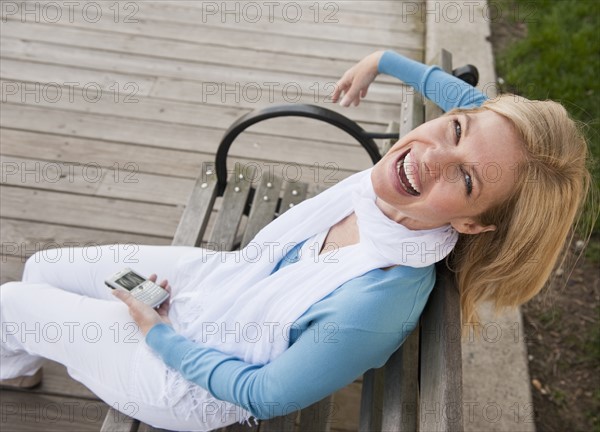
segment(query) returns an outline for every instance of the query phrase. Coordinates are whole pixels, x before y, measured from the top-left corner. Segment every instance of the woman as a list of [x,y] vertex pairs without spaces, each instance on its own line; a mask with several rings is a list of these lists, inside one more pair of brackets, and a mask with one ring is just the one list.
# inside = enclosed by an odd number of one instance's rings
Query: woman
[[[493,300],[498,307],[520,305],[537,293],[548,278],[588,189],[585,142],[563,108],[554,102],[535,102],[510,96],[488,101],[483,94],[435,67],[428,67],[387,50],[369,55],[343,75],[333,96],[335,102],[345,92],[341,105],[357,105],[378,72],[395,75],[438,103],[449,114],[420,126],[399,140],[374,168],[356,174],[280,216],[259,233],[244,253],[215,253],[197,248],[145,246],[135,251],[136,269],[143,274],[159,273],[167,278],[161,284],[172,296],[155,311],[126,294],[114,292],[117,302],[104,286],[104,279],[124,267],[128,245],[102,247],[102,258],[88,264],[83,248],[66,251],[50,262],[39,253],[28,259],[22,281],[2,285],[2,332],[0,380],[20,377],[21,386],[38,383],[43,356],[65,364],[70,374],[115,408],[154,426],[180,430],[208,430],[251,418],[269,418],[307,406],[353,381],[367,369],[382,366],[416,325],[434,283],[434,264],[452,252],[460,288],[463,323],[476,321],[475,306],[484,299]],[[138,326],[129,323],[128,311]]]

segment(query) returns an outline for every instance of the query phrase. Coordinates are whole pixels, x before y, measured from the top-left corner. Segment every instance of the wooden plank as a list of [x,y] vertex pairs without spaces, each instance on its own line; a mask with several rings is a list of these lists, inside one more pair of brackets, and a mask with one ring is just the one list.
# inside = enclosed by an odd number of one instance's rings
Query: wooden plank
[[385,377],[382,418],[382,430],[399,432],[404,431],[418,431],[418,379],[419,357],[419,332],[417,327],[408,337],[403,344],[385,364]]
[[[14,15],[9,15],[3,23],[2,33],[7,36],[36,41],[43,41],[66,45],[102,49],[109,45],[112,51],[140,55],[151,55],[156,57],[205,62],[209,59],[211,64],[222,64],[248,68],[265,68],[296,73],[311,74],[330,74],[334,71],[345,70],[352,66],[352,63],[361,58],[360,54],[351,60],[329,56],[324,57],[318,49],[319,45],[325,41],[313,40],[317,47],[312,56],[284,51],[274,52],[262,49],[256,49],[256,44],[254,49],[231,47],[225,45],[213,46],[197,40],[192,41],[161,39],[151,35],[129,35],[112,31],[105,31],[101,28],[69,25],[61,22],[55,23],[34,22],[21,20]],[[363,14],[346,15],[345,19],[355,21],[357,27],[373,26],[374,21]],[[415,34],[423,33],[420,22],[407,23],[401,26],[402,31],[411,33],[413,38]],[[421,49],[416,47],[410,48],[404,46],[396,48],[411,58],[418,59],[421,55]],[[227,29],[216,25],[211,25],[216,32],[228,31]],[[207,57],[200,55],[199,44]],[[390,18],[384,16],[377,19],[377,23],[381,24],[382,18]],[[357,44],[356,48],[360,50],[364,44]],[[390,24],[398,29],[397,21]],[[384,78],[385,81],[391,82],[391,78]],[[371,40],[365,40],[366,44],[371,44]],[[260,36],[252,34],[252,39]],[[218,37],[214,37],[213,42],[218,41]],[[241,31],[237,29],[232,33]],[[164,8],[164,3],[160,6]]]
[[148,425],[144,423],[140,423],[139,427],[137,431],[138,432],[172,432],[169,430],[160,428],[156,428]]
[[[206,103],[196,104],[148,97],[136,96],[138,102],[134,104],[124,102],[123,98],[115,100],[114,94],[105,94],[92,104],[81,86],[60,86],[43,80],[43,65],[34,64],[28,69],[29,79],[40,78],[34,82],[2,79],[2,83],[4,87],[3,102],[8,103],[65,110],[71,112],[81,112],[163,122],[223,129],[227,129],[233,122],[246,113],[250,112],[250,108],[259,108],[258,103],[245,109],[222,104],[210,105]],[[295,136],[307,141],[307,145],[314,140],[343,144],[347,144],[350,138],[344,131],[314,120],[297,117],[275,119],[252,126],[252,133],[282,136]],[[333,110],[354,118],[363,129],[373,132],[382,132],[384,128],[379,118],[375,118],[372,112],[364,111],[369,116],[362,121],[360,112],[346,110],[336,105],[332,105]],[[321,127],[314,128],[318,123]]]
[[[236,31],[216,25],[212,26],[204,25],[175,23],[166,21],[147,20],[143,24],[137,23],[116,26],[113,20],[101,20],[93,24],[93,29],[98,32],[97,38],[103,40],[106,34],[115,33],[127,35],[131,42],[129,48],[139,45],[141,36],[150,36],[153,40],[152,44],[160,46],[166,42],[187,43],[191,45],[190,50],[195,45],[217,44],[223,47],[239,48],[251,51],[257,51],[257,47],[261,47],[260,51],[275,52],[281,52],[296,56],[315,56],[322,59],[334,59],[346,60],[354,62],[383,47],[366,39],[361,43],[353,44],[343,41],[335,41],[316,39],[307,35],[292,36],[284,33],[280,34],[275,38],[270,34],[262,32],[252,32],[241,30]],[[55,23],[47,24],[59,31],[66,27],[81,30],[90,30],[90,24],[79,19],[70,21],[65,20]],[[396,47],[397,51],[410,57],[422,61],[423,53],[423,45],[413,48],[401,46]],[[6,16],[3,12],[2,17],[7,20],[21,20],[19,14]],[[420,24],[418,32],[423,34],[423,25]],[[147,28],[152,28],[152,32],[148,33]]]
[[136,163],[131,161],[121,166],[103,167],[94,162],[83,164],[58,162],[29,159],[0,155],[0,183],[8,185],[27,187],[31,189],[42,189],[78,193],[89,195],[149,202],[156,201],[165,204],[181,204],[189,196],[193,186],[193,180],[182,178],[140,173]]
[[251,425],[238,423],[235,423],[231,425],[217,430],[214,432],[258,432],[259,425],[256,423],[252,423]]
[[[313,22],[326,21],[333,21],[337,24],[344,26],[344,31],[347,31],[346,26],[384,30],[392,27],[399,31],[415,31],[410,24],[406,27],[398,28],[399,16],[405,15],[408,19],[409,13],[402,14],[402,11],[408,12],[413,10],[413,7],[400,8],[398,2],[386,0],[383,1],[351,2],[336,2],[336,8],[332,5],[326,6],[324,2],[319,5],[320,9],[315,9],[315,4],[310,2],[296,2],[291,10],[301,10],[301,17]],[[168,4],[169,9],[175,8],[186,13],[192,8],[198,11],[204,11],[198,18],[203,22],[208,22],[208,18],[213,17],[220,21],[224,8],[215,10],[214,5],[207,6],[207,4],[184,1],[175,1]],[[283,11],[286,3],[282,3],[278,9],[273,9],[270,14],[267,7],[258,10],[258,12],[251,15],[250,10],[244,12],[242,3],[240,18],[245,17],[250,20],[263,19],[267,20],[291,22],[291,16]],[[146,10],[155,8],[162,11],[163,9],[151,3]],[[178,17],[166,15],[170,21]],[[362,2],[363,8],[359,8]],[[301,20],[296,24],[302,24]]]
[[27,391],[2,390],[2,402],[0,406],[0,415],[2,419],[2,430],[13,432],[37,432],[41,430],[48,432],[97,432],[108,410],[108,406],[100,401],[65,397],[32,393]]
[[266,175],[262,177],[259,185],[256,190],[248,220],[242,239],[241,247],[245,247],[255,236],[260,230],[274,219],[282,183],[282,179],[278,176],[268,176]]
[[104,177],[108,173],[96,164],[81,165],[70,163],[52,162],[0,155],[0,184],[59,191],[64,191],[92,195],[96,194]]
[[240,165],[236,165],[233,175],[229,177],[226,189],[223,195],[222,205],[218,215],[211,235],[209,244],[211,249],[222,251],[228,251],[233,250],[238,229],[242,217],[247,203],[251,187],[251,181],[254,177],[254,171],[252,166],[249,170]]
[[103,167],[123,167],[134,160],[140,173],[153,173],[157,175],[174,175],[193,179],[197,176],[203,161],[214,159],[214,154],[187,151],[174,149],[142,146],[120,142],[113,142],[89,138],[82,138],[65,135],[5,128],[0,128],[1,153],[5,155],[20,157],[29,157],[34,154],[41,160],[63,162],[77,162],[84,165],[95,163]]
[[293,182],[286,181],[284,184],[284,188],[283,195],[278,212],[278,214],[282,214],[289,209],[303,201],[306,198],[307,194],[308,185],[305,183],[297,182]]
[[405,97],[401,106],[399,124],[399,136],[403,137],[424,122],[425,110],[422,96],[418,94],[407,94]]
[[331,395],[317,402],[302,410],[300,416],[300,420],[299,431],[310,431],[329,432],[332,415],[333,405],[332,403],[333,399]]
[[363,374],[360,414],[359,432],[364,432],[377,431],[381,430],[382,424],[381,416],[383,401],[384,368],[379,368],[369,370]]
[[[263,83],[270,82],[274,90],[287,83],[303,89],[303,93],[311,97],[316,102],[315,97],[321,100],[333,90],[332,86],[326,87],[324,83],[334,84],[339,78],[354,62],[345,62],[334,68],[320,68],[316,74],[307,74],[300,65],[296,71],[279,71],[277,67],[266,67],[262,69],[255,69],[244,66],[237,67],[212,63],[192,62],[188,60],[164,59],[157,63],[155,56],[134,55],[124,56],[123,54],[83,47],[71,47],[65,51],[64,46],[43,42],[24,40],[6,35],[0,42],[4,59],[12,61],[2,71],[2,77],[17,79],[11,71],[13,61],[20,61],[41,63],[58,73],[62,71],[63,77],[67,72],[60,68],[72,63],[78,65],[71,74],[76,72],[79,76],[93,77],[94,70],[111,72],[121,79],[105,82],[101,90],[112,91],[117,90],[111,83],[118,82],[141,82],[138,95],[148,95],[149,86],[155,77],[159,76],[182,80],[235,84],[253,83],[252,91],[259,83],[265,91],[269,88]],[[399,95],[400,82],[387,77],[377,81],[369,89],[369,99],[364,103],[382,102],[392,104]],[[284,60],[273,54],[273,64]],[[209,58],[210,52],[204,53],[204,46],[200,51],[204,58]],[[253,64],[259,60],[252,57],[247,60]],[[253,93],[249,91],[249,98],[257,100]],[[27,74],[22,80],[35,81],[26,78]],[[47,82],[61,82],[56,79]],[[294,93],[287,98],[296,97]],[[9,21],[14,25],[19,25],[13,21]],[[91,99],[96,94],[90,94]],[[129,79],[124,81],[123,76]]]
[[[334,111],[349,114],[346,109],[330,102],[329,96],[335,80],[327,81],[322,81],[306,79],[296,85],[297,80],[291,76],[285,76],[276,81],[266,81],[267,77],[261,75],[252,79],[257,80],[260,87],[261,83],[275,82],[270,89],[266,84],[255,92],[262,97],[256,100],[254,96],[242,97],[245,88],[250,91],[253,85],[250,77],[234,81],[226,81],[222,79],[201,82],[195,81],[186,81],[183,86],[181,81],[166,77],[158,77],[150,96],[159,98],[172,99],[197,103],[226,103],[230,105],[249,108],[260,108],[275,103],[301,103],[322,105]],[[385,122],[398,116],[398,107],[392,103],[368,99],[352,110],[352,118],[360,121]],[[379,88],[378,84],[374,84],[373,90]],[[382,92],[382,98],[386,98]]]
[[[214,161],[216,148],[210,153],[197,153],[186,151],[142,146],[120,142],[112,142],[88,138],[84,138],[3,128],[0,128],[0,142],[2,142],[2,154],[19,157],[28,157],[33,153],[42,160],[53,162],[76,162],[82,164],[97,164],[104,168],[118,167],[122,168],[134,162],[140,173],[150,173],[195,179],[203,165],[209,161]],[[251,151],[261,148],[262,144],[255,141],[247,153],[250,158],[241,158],[231,154],[228,159],[231,167],[236,163],[245,165],[251,163],[256,166],[260,176],[275,174],[281,176],[286,175],[286,168],[290,169],[289,173],[296,181],[296,175],[292,168],[299,167],[298,182],[311,182],[310,187],[315,183],[321,183],[332,178],[339,181],[347,177],[364,165],[368,163],[366,153],[358,147],[356,157],[354,151],[343,153],[328,149],[336,146],[322,145],[322,160],[336,160],[335,164],[322,164],[314,166],[314,156],[311,165],[297,163],[288,167],[280,160],[276,162],[265,161],[251,156]],[[351,157],[358,162],[356,169],[352,169],[353,163],[347,161]],[[236,143],[232,148],[232,154],[239,147]],[[334,157],[333,153],[340,154]]]
[[377,16],[382,13],[393,15],[396,18],[402,16],[404,11],[403,4],[407,2],[391,0],[374,1],[370,0],[364,1],[344,0],[337,2],[342,7],[354,11]]
[[[119,90],[125,94],[131,96],[132,100],[137,96],[149,95],[152,87],[155,82],[155,78],[138,75],[128,74],[102,70],[92,70],[81,68],[75,68],[69,72],[70,66],[44,64],[43,68],[46,74],[43,82],[53,82],[65,84],[69,82],[76,83],[81,86],[90,85],[89,96],[90,100],[94,100],[100,94],[97,89],[109,94],[114,94]],[[22,67],[22,62],[18,60],[12,60],[7,57],[3,59],[0,65],[0,75],[4,78],[20,79],[27,80],[28,70]],[[21,76],[15,76],[14,70],[19,70]]]
[[[144,70],[148,65],[139,60],[125,69],[125,62],[106,54],[89,53],[82,48],[82,53],[67,54],[58,49],[58,60],[44,60],[51,54],[44,50],[40,52],[40,58],[28,59],[21,54],[5,55],[0,70],[0,76],[9,83],[25,81],[38,84],[37,91],[33,84],[26,88],[30,92],[25,99],[41,103],[47,99],[52,103],[68,100],[84,90],[89,109],[96,100],[122,101],[129,110],[144,96],[198,104],[225,105],[239,109],[259,109],[275,104],[303,103],[321,105],[334,111],[351,116],[359,122],[381,123],[397,116],[397,106],[393,101],[401,99],[404,87],[398,82],[391,84],[376,82],[369,87],[369,98],[351,111],[331,102],[330,96],[339,77],[301,76],[283,73],[237,69],[223,66],[197,67],[186,66],[185,69],[198,69],[191,78],[182,78],[166,70]],[[68,87],[56,101],[45,93],[54,91],[49,83]],[[156,82],[148,93],[142,85],[150,79]],[[14,90],[5,84],[6,98],[11,97]],[[124,72],[111,72],[115,70],[127,71],[138,70],[138,75]],[[185,91],[186,87],[198,93]],[[66,66],[75,62],[78,66]],[[102,83],[98,91],[96,83]],[[185,66],[176,66],[178,71]],[[113,69],[107,73],[106,68]],[[340,70],[338,76],[345,71]]]
[[286,415],[280,416],[267,420],[260,421],[259,432],[294,432],[297,419],[299,413],[297,410]]
[[[175,124],[162,124],[158,122],[133,119],[124,122],[117,117],[80,113],[76,113],[66,116],[61,110],[50,110],[27,105],[5,104],[0,124],[4,128],[20,129],[44,133],[67,135],[79,138],[114,141],[161,148],[171,148],[177,150],[210,152],[214,154],[223,134],[223,130]],[[270,161],[274,164],[281,164],[285,160],[308,165],[320,164],[320,170],[332,170],[346,162],[354,168],[371,166],[370,160],[365,151],[351,139],[348,146],[321,146],[322,157],[316,143],[303,139],[265,135],[246,132],[239,136],[231,150],[231,156]]]
[[14,256],[10,255],[0,255],[0,259],[2,263],[0,267],[0,284],[13,281],[20,281],[22,277],[24,266],[24,260],[19,257]]
[[71,378],[68,374],[66,367],[59,363],[47,359],[43,365],[43,378],[42,382],[39,386],[26,391],[29,393],[36,394],[50,394],[58,396],[63,396],[73,398],[78,398],[84,400],[94,400],[99,401],[100,399],[86,387],[79,382]]
[[[396,139],[386,139],[382,141],[380,148],[380,153],[381,155],[385,155],[389,150],[398,140]],[[399,123],[395,121],[391,121],[386,129],[386,133],[399,133]]]
[[35,252],[58,247],[74,247],[95,246],[118,243],[158,245],[166,245],[170,243],[169,239],[164,237],[136,235],[135,234],[112,231],[107,231],[54,224],[6,218],[0,218],[0,232],[2,232],[2,248],[0,252],[6,256],[13,256],[19,259],[22,263]]
[[[285,52],[274,52],[204,44],[200,45],[184,41],[158,40],[152,36],[130,36],[122,33],[99,31],[94,28],[77,28],[55,24],[34,23],[14,20],[14,16],[10,16],[3,26],[3,35],[13,43],[17,40],[44,42],[41,46],[49,46],[53,44],[97,50],[103,50],[110,45],[111,51],[131,55],[160,57],[161,61],[170,60],[185,61],[187,65],[197,63],[207,67],[216,64],[232,67],[259,69],[307,75],[329,76],[334,77],[353,66],[356,61],[292,54]],[[382,76],[378,81],[397,84],[395,78]],[[28,50],[35,45],[27,45],[28,58],[34,58],[33,52]],[[191,75],[189,71],[178,70],[189,78]],[[414,57],[414,51],[410,51]]]
[[120,412],[113,408],[110,408],[105,417],[101,427],[101,432],[137,432],[140,422]]
[[120,231],[146,235],[153,235],[171,238],[174,233],[181,215],[182,208],[178,207],[162,205],[158,203],[144,203],[56,192],[36,190],[1,185],[0,190],[0,198],[2,202],[0,209],[0,217],[28,220],[75,226],[85,228],[93,228],[114,231],[117,226]]
[[462,401],[462,371],[460,307],[460,300],[458,290],[452,276],[443,263],[437,267],[437,280],[421,318],[421,353],[419,418],[421,430],[433,431],[458,432],[463,432]]
[[346,430],[355,432],[358,430],[360,421],[360,411],[362,388],[362,375],[352,383],[337,391],[333,395],[333,401],[331,417],[331,430]]
[[[179,25],[215,26],[235,31],[244,30],[250,33],[268,33],[274,35],[283,34],[300,37],[309,34],[316,34],[320,40],[343,41],[354,43],[361,43],[366,40],[370,40],[372,44],[394,48],[398,46],[416,48],[422,46],[422,40],[414,36],[413,28],[407,23],[407,31],[401,31],[388,29],[346,27],[338,22],[327,22],[332,20],[326,20],[302,19],[302,13],[296,18],[297,11],[291,11],[294,23],[284,19],[275,20],[263,19],[256,20],[243,14],[241,7],[238,13],[235,9],[236,2],[222,7],[234,12],[227,16],[221,14],[214,17],[203,14],[196,8],[186,8],[165,7],[161,5],[152,8],[150,3],[140,3],[136,9],[135,18],[145,22],[153,19],[159,25],[166,20]],[[75,4],[70,9],[78,13],[73,14],[75,20],[84,21],[82,12],[83,5]],[[35,3],[40,8],[49,1],[36,1]],[[62,10],[65,15],[69,12],[64,6]]]
[[197,179],[175,233],[172,245],[179,245],[198,246],[202,239],[209,221],[210,216],[217,194],[217,179],[212,164],[206,164]]
[[[452,57],[450,53],[446,50],[442,49],[441,53],[435,58],[428,61],[428,64],[434,64],[440,66],[442,70],[451,73],[452,69]],[[425,103],[425,122],[443,115],[443,111],[434,103],[431,100],[427,99]]]

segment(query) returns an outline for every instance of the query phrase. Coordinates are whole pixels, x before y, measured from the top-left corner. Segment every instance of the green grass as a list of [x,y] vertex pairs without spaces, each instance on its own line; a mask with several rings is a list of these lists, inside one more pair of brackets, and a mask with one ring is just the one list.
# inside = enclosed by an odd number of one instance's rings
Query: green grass
[[[496,57],[498,73],[506,82],[502,90],[520,94],[531,99],[551,99],[561,102],[573,117],[586,125],[585,130],[593,160],[590,168],[593,178],[593,186],[597,191],[600,181],[600,71],[600,2],[593,0],[519,0],[515,1],[501,0],[491,1],[502,9],[511,21],[525,21],[527,26],[527,36],[511,45]],[[593,260],[600,260],[600,226],[596,223],[591,241],[597,247],[588,247],[587,256]],[[597,203],[592,208],[592,215],[588,219],[597,217]],[[520,6],[521,14],[514,13],[514,5]]]

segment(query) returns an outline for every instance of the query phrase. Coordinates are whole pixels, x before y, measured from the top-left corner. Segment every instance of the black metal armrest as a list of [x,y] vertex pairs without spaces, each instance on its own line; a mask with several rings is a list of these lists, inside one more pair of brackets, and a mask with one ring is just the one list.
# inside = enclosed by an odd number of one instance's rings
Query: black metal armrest
[[[354,121],[341,114],[326,108],[305,104],[298,104],[294,105],[276,105],[253,111],[241,117],[232,124],[225,133],[218,147],[215,163],[218,183],[218,194],[223,195],[227,180],[227,156],[230,146],[240,133],[249,127],[259,122],[273,118],[290,116],[310,118],[326,122],[343,130],[357,140],[367,152],[374,164],[378,162],[382,157],[373,138],[388,137],[384,134],[371,134],[367,132]],[[392,134],[397,138],[397,134]]]
[[470,64],[468,64],[457,68],[452,71],[452,74],[457,77],[464,81],[473,86],[477,86],[479,79],[479,73],[477,68]]

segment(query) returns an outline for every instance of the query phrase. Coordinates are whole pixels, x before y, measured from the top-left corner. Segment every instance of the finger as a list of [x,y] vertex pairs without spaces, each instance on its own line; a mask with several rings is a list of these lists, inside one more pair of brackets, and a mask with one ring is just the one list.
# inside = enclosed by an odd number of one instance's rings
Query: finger
[[160,286],[164,289],[168,284],[168,280],[164,279],[166,280],[161,281]]
[[112,291],[113,295],[125,303],[129,306],[131,306],[135,304],[136,299],[128,292],[127,292],[120,290],[116,289]]
[[167,316],[170,308],[169,300],[167,298],[157,309],[157,311],[160,316]]
[[167,317],[170,309],[170,302],[168,297],[157,309],[157,311],[160,316],[164,316]]
[[346,94],[342,99],[340,103],[341,106],[348,107],[358,98],[358,91],[356,88],[352,87],[346,92]]
[[156,282],[157,278],[157,275],[153,273],[148,279],[152,281],[152,282]]
[[348,84],[342,80],[340,80],[336,85],[333,93],[331,97],[332,100],[335,104],[339,98],[342,93],[342,92],[346,90],[348,86]]

